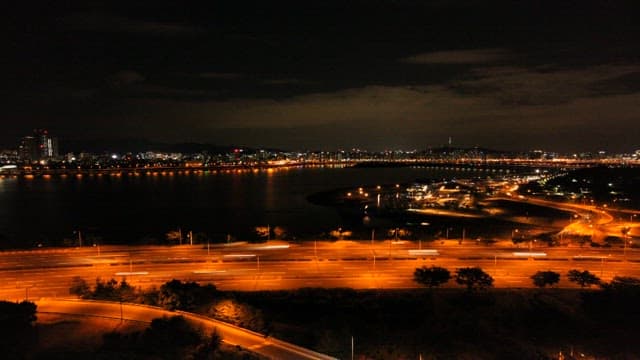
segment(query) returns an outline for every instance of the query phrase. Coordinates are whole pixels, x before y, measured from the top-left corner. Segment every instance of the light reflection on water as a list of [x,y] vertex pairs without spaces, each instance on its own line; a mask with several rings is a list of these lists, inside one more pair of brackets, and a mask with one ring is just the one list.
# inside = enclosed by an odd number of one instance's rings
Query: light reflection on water
[[75,229],[83,229],[88,233],[98,234],[107,239],[129,240],[149,236],[162,237],[168,230],[178,228],[208,233],[213,239],[224,238],[228,233],[242,238],[256,226],[270,225],[285,227],[290,233],[303,235],[318,234],[345,225],[335,209],[309,203],[306,198],[313,193],[347,187],[411,182],[419,178],[441,178],[447,176],[475,176],[471,172],[446,172],[420,168],[274,168],[270,169],[239,169],[166,171],[146,170],[108,174],[103,173],[27,178],[0,179],[0,234],[25,241],[56,240],[70,236]]

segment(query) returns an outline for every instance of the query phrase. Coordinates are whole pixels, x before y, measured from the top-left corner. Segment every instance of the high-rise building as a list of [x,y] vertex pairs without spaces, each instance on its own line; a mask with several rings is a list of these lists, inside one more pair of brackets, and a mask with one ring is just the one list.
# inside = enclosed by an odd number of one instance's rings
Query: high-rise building
[[56,138],[51,137],[46,129],[38,129],[34,130],[40,151],[40,160],[46,160],[56,158],[58,157],[58,143]]
[[34,132],[34,136],[26,136],[21,139],[18,151],[20,160],[29,161],[50,160],[58,157],[58,143],[57,138],[51,137],[46,129],[36,129]]
[[25,136],[20,140],[20,144],[18,150],[18,155],[20,160],[25,161],[31,162],[32,161],[36,161],[40,159],[40,150],[37,139],[32,136]]

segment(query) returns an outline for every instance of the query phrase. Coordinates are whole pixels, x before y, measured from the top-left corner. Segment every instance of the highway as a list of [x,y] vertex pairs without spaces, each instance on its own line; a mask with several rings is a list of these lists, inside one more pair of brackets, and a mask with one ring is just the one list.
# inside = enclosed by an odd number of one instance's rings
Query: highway
[[51,299],[39,299],[37,303],[39,313],[49,313],[69,315],[83,317],[97,317],[125,321],[133,321],[149,323],[155,318],[180,315],[193,324],[195,328],[200,328],[210,335],[215,329],[222,338],[224,342],[231,345],[237,345],[271,359],[331,360],[335,358],[277,339],[265,336],[236,326],[195,314],[183,312],[172,312],[149,306],[92,301],[82,301]]
[[[0,253],[0,297],[8,300],[67,297],[72,278],[79,275],[93,285],[96,278],[126,280],[133,285],[144,288],[158,286],[173,278],[215,284],[220,290],[276,290],[306,287],[350,287],[358,289],[386,289],[419,287],[412,279],[413,272],[418,266],[443,266],[453,272],[460,267],[479,266],[495,278],[495,287],[525,288],[533,286],[529,276],[540,270],[553,270],[562,274],[560,287],[576,287],[567,281],[565,275],[569,269],[589,270],[606,281],[616,276],[640,276],[640,251],[631,248],[553,247],[541,247],[536,243],[526,244],[516,247],[508,241],[489,246],[472,241],[445,240],[426,243],[386,240],[373,242],[362,241],[312,242],[293,244],[274,242],[266,244],[237,244],[211,246],[189,245],[167,247],[157,246],[102,246],[98,255],[98,249],[94,247],[4,252]],[[433,250],[437,255],[415,255],[419,248]],[[526,254],[530,250],[545,256],[530,256]],[[447,286],[457,286],[452,280]]]

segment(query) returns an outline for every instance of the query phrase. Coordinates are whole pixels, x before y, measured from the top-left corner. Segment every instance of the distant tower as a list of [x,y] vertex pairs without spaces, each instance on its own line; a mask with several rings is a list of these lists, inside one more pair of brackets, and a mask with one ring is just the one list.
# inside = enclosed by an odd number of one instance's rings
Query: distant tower
[[452,138],[453,137],[449,136],[448,141],[448,146],[451,147],[452,143]]

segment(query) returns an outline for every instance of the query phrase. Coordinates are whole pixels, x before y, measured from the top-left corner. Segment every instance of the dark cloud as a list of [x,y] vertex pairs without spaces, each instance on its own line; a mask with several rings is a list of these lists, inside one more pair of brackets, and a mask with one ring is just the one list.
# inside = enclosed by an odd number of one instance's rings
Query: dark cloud
[[271,79],[263,80],[263,84],[270,85],[292,85],[304,83],[308,83],[296,78],[283,78],[281,79]]
[[[610,94],[616,89],[619,93],[622,89],[620,79],[626,79],[640,70],[640,65],[629,65],[612,64],[572,69],[563,68],[551,69],[547,67],[522,68],[510,67],[486,67],[474,69],[470,79],[453,82],[449,87],[462,95],[469,96],[491,96],[506,105],[528,105],[563,104],[578,98],[605,96]],[[634,92],[631,87],[627,87],[627,93]]]
[[131,70],[122,70],[108,77],[107,81],[110,86],[116,87],[120,87],[127,86],[144,81],[144,77],[139,73],[135,71]]
[[135,33],[166,36],[175,36],[196,33],[199,29],[191,25],[172,22],[153,21],[133,18],[107,13],[86,12],[81,13],[75,13],[67,15],[62,18],[63,23],[72,30],[79,31],[126,33]]
[[508,59],[511,53],[503,49],[472,49],[470,50],[464,50],[442,51],[424,53],[411,56],[401,59],[402,62],[413,64],[472,64],[493,63]]
[[214,79],[218,79],[229,80],[238,79],[244,77],[244,75],[243,74],[233,73],[225,73],[209,72],[205,72],[207,73],[202,73],[198,75],[203,78]]
[[604,144],[624,150],[640,146],[637,141],[638,85],[640,51],[636,45],[640,27],[633,17],[634,2],[571,1],[567,2],[538,1],[529,3],[460,1],[330,1],[290,4],[242,4],[198,2],[183,7],[168,1],[46,3],[40,8],[14,5],[4,34],[7,48],[0,87],[7,104],[2,110],[10,126],[0,134],[0,143],[11,146],[33,127],[47,127],[66,138],[98,137],[109,138],[134,137],[176,142],[186,140],[295,148],[365,147],[376,150],[390,148],[422,148],[443,143],[450,135],[461,145],[507,148],[543,147],[569,150]]

